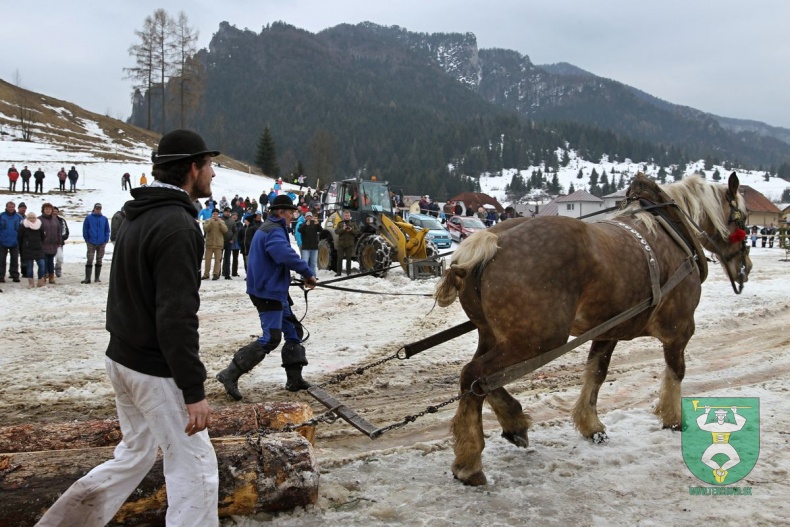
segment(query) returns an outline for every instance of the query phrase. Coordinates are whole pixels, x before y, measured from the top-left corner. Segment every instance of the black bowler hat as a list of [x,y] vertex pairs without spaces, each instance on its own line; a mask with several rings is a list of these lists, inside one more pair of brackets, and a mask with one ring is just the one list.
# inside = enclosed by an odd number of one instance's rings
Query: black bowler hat
[[298,208],[294,205],[292,200],[286,195],[278,195],[273,201],[270,207],[270,210],[284,209],[293,210],[298,210]]
[[166,134],[161,138],[157,151],[153,152],[151,158],[154,165],[157,165],[165,163],[203,155],[218,156],[221,152],[214,150],[209,150],[206,145],[202,137],[193,131],[184,129],[177,129]]

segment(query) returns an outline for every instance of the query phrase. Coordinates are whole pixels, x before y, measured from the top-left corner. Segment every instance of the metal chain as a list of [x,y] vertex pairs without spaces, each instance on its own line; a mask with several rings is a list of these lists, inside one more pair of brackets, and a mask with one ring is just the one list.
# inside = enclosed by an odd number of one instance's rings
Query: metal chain
[[400,428],[410,423],[414,422],[418,419],[428,414],[436,413],[442,408],[459,400],[464,397],[474,393],[470,390],[445,401],[434,405],[429,406],[423,411],[416,414],[408,415],[403,418],[403,420],[381,428],[376,431],[374,439],[392,430]]
[[[247,442],[257,450],[259,454],[262,454],[261,442],[264,437],[273,433],[292,432],[300,428],[308,426],[315,426],[320,423],[332,424],[339,418],[335,411],[338,407],[334,407],[317,416],[303,422],[296,424],[289,423],[278,429],[259,427],[254,438],[252,433],[246,436]],[[405,416],[401,421],[376,430],[375,436],[370,437],[374,439],[389,431],[400,428],[428,414],[436,413],[442,408],[455,402],[466,396],[475,393],[470,390],[442,402],[429,406],[419,413]],[[320,388],[339,383],[353,375],[362,375],[368,370],[399,357],[399,353],[405,348],[401,347],[395,354],[358,368],[348,373],[337,374],[329,380],[317,386]],[[258,408],[254,407],[256,422],[260,422],[260,414]]]
[[375,367],[397,358],[401,350],[405,350],[402,346],[396,353],[392,355],[379,360],[364,366],[357,368],[351,372],[338,374],[323,383],[319,384],[318,387],[322,388],[328,385],[337,384],[350,377],[353,375],[363,375],[368,370]]
[[[261,442],[264,437],[273,433],[293,432],[303,427],[314,426],[322,422],[329,424],[334,423],[338,418],[334,412],[337,408],[333,408],[317,416],[298,424],[288,423],[281,428],[276,429],[270,428],[258,427],[255,439],[252,433],[246,435],[247,442],[257,450],[259,454],[262,454]],[[256,417],[256,422],[260,422],[260,413],[258,407],[253,407]]]

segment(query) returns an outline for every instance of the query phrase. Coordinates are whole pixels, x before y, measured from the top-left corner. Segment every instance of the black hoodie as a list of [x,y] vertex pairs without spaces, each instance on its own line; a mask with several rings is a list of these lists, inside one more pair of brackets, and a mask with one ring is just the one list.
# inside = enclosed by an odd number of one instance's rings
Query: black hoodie
[[134,199],[125,204],[126,219],[121,226],[114,246],[107,305],[106,326],[111,335],[106,354],[113,360],[140,373],[161,377],[172,377],[183,393],[187,405],[205,399],[203,383],[206,379],[206,370],[199,357],[198,312],[199,307],[200,265],[204,249],[204,241],[196,219],[196,211],[186,192],[165,187],[140,187],[130,191]]

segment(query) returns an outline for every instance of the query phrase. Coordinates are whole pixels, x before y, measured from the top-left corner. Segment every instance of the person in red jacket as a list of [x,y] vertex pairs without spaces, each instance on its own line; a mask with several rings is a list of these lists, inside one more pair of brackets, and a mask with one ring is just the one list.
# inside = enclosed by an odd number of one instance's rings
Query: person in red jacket
[[7,173],[9,180],[9,191],[13,192],[15,191],[16,183],[19,178],[19,173],[13,164],[12,164]]

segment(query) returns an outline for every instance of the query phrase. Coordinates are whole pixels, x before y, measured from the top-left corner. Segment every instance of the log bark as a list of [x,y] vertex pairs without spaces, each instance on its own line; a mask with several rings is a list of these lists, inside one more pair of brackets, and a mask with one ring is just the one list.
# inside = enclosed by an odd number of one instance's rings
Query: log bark
[[[78,449],[118,445],[122,436],[117,419],[78,421],[63,423],[32,423],[0,427],[0,453],[29,452],[49,450]],[[245,436],[249,434],[256,434],[259,428],[282,430],[286,425],[303,423],[313,417],[312,409],[307,404],[292,402],[273,402],[227,406],[215,410],[210,417],[209,434],[212,438],[228,436]],[[296,430],[313,444],[315,436],[315,426],[306,426]]]
[[[305,438],[296,433],[278,433],[262,437],[260,448],[243,438],[221,438],[212,440],[217,455],[219,468],[219,516],[248,515],[264,512],[270,513],[315,503],[318,493],[319,476],[312,446]],[[0,454],[0,527],[21,527],[34,525],[43,514],[70,485],[100,463],[112,458],[113,446],[87,449]],[[138,526],[164,525],[167,502],[160,456],[153,468],[121,508],[109,525]]]

